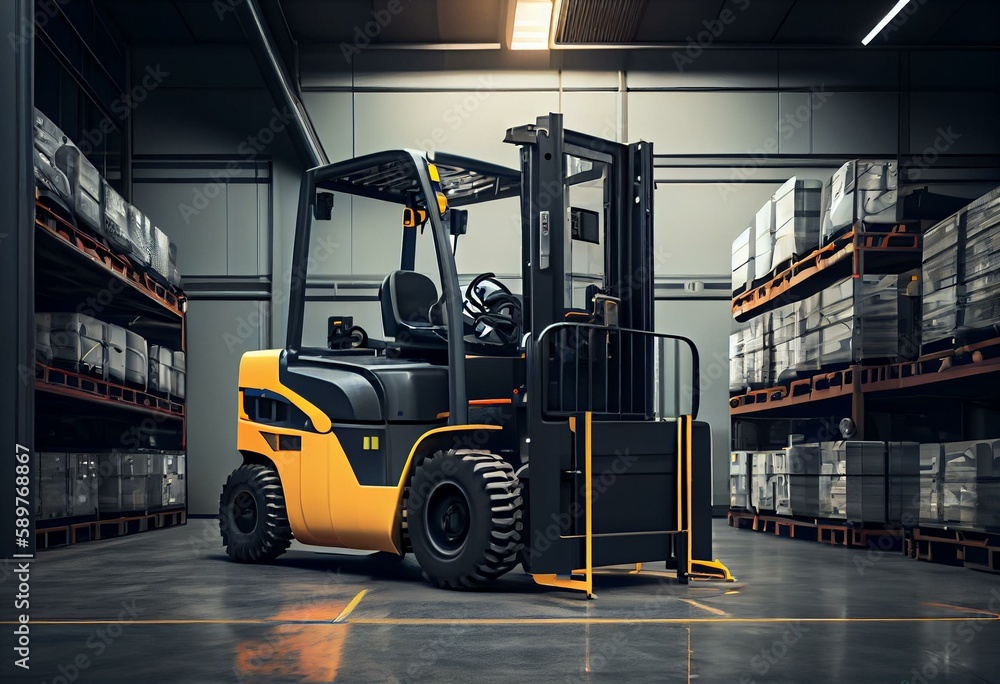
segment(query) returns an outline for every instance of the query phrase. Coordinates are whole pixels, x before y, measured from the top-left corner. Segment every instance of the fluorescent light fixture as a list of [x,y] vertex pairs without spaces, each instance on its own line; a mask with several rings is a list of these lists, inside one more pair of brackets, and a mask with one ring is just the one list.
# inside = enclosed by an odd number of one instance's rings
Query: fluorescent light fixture
[[516,0],[511,46],[511,50],[541,50],[548,49],[553,6],[552,0]]
[[893,8],[889,12],[872,30],[862,41],[863,45],[867,46],[885,27],[909,2],[911,0],[899,0]]

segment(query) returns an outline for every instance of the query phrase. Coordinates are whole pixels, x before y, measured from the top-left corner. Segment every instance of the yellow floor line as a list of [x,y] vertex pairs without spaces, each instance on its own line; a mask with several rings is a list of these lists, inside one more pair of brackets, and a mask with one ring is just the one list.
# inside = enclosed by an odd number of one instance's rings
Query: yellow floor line
[[[381,625],[392,626],[481,625],[556,625],[677,624],[761,624],[794,622],[815,623],[891,623],[976,621],[981,622],[1000,622],[1000,617],[905,617],[895,618],[873,617],[843,618],[801,618],[791,617],[769,618],[527,618],[362,618],[351,620],[298,620],[215,619],[172,619],[128,620],[129,625],[245,625],[264,626],[287,625]],[[121,620],[100,619],[96,620],[31,620],[30,626],[79,626],[121,624]],[[18,625],[17,621],[0,621],[0,625]]]
[[362,589],[351,601],[337,617],[334,621],[334,623],[341,623],[351,614],[367,593],[367,589]]
[[715,615],[722,616],[724,617],[729,615],[724,611],[698,602],[692,599],[679,599],[682,601],[692,606],[706,611]]
[[891,618],[875,617],[843,618],[808,618],[782,617],[780,618],[477,618],[466,619],[430,618],[362,618],[351,620],[348,624],[359,625],[386,625],[390,626],[435,625],[536,625],[573,624],[728,624],[782,623],[793,622],[816,623],[888,623],[982,621],[1000,621],[996,618],[984,617],[911,617]]

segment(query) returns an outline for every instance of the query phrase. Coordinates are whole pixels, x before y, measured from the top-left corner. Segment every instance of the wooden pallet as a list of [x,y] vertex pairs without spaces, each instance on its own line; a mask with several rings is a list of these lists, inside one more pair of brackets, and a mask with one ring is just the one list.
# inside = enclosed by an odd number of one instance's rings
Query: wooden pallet
[[[92,520],[62,525],[47,526],[35,529],[36,549],[41,550],[72,545],[84,541],[92,541],[123,536],[149,530],[177,526],[186,524],[187,510],[182,508],[143,513],[122,517]],[[80,539],[85,531],[85,539]]]
[[908,557],[923,561],[962,566],[972,569],[996,573],[1000,573],[1000,533],[951,527],[932,527],[925,526],[914,528],[904,541],[904,552]]
[[[849,525],[845,522],[816,519],[807,519],[776,515],[759,514],[748,511],[730,510],[728,514],[728,525],[739,529],[746,529],[796,539],[802,539],[852,548],[870,548],[874,546],[884,551],[899,547],[899,540],[903,540],[903,530],[899,528]],[[883,539],[893,540],[889,546],[878,542]]]

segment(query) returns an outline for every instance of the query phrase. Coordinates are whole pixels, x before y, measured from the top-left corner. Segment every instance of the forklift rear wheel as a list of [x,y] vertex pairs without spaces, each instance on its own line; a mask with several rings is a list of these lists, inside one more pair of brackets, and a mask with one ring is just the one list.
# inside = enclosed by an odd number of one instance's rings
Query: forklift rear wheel
[[227,480],[220,498],[220,530],[227,553],[234,560],[245,563],[269,563],[284,553],[290,545],[293,535],[288,521],[283,492],[277,471],[273,467],[257,464],[245,464],[233,472]]
[[459,589],[474,588],[497,578],[516,566],[521,545],[522,503],[519,483],[511,466],[498,456],[479,450],[451,450],[436,453],[417,466],[410,485],[405,508],[410,542],[426,580],[443,588]]

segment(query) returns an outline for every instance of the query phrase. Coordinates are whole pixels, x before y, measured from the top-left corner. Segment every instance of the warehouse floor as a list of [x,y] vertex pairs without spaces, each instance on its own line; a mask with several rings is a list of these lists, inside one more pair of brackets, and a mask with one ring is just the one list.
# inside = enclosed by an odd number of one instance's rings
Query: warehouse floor
[[412,558],[397,567],[383,567],[364,556],[335,556],[293,551],[270,567],[240,566],[225,557],[214,520],[196,519],[181,527],[41,553],[31,572],[31,673],[14,681],[49,682],[207,682],[560,681],[851,682],[996,682],[1000,675],[1000,577],[906,559],[734,530],[715,520],[715,552],[739,578],[736,583],[697,583],[681,588],[667,573],[601,575],[596,582],[597,600],[537,587],[518,569],[503,579],[492,593],[460,593],[437,590],[424,583]]

